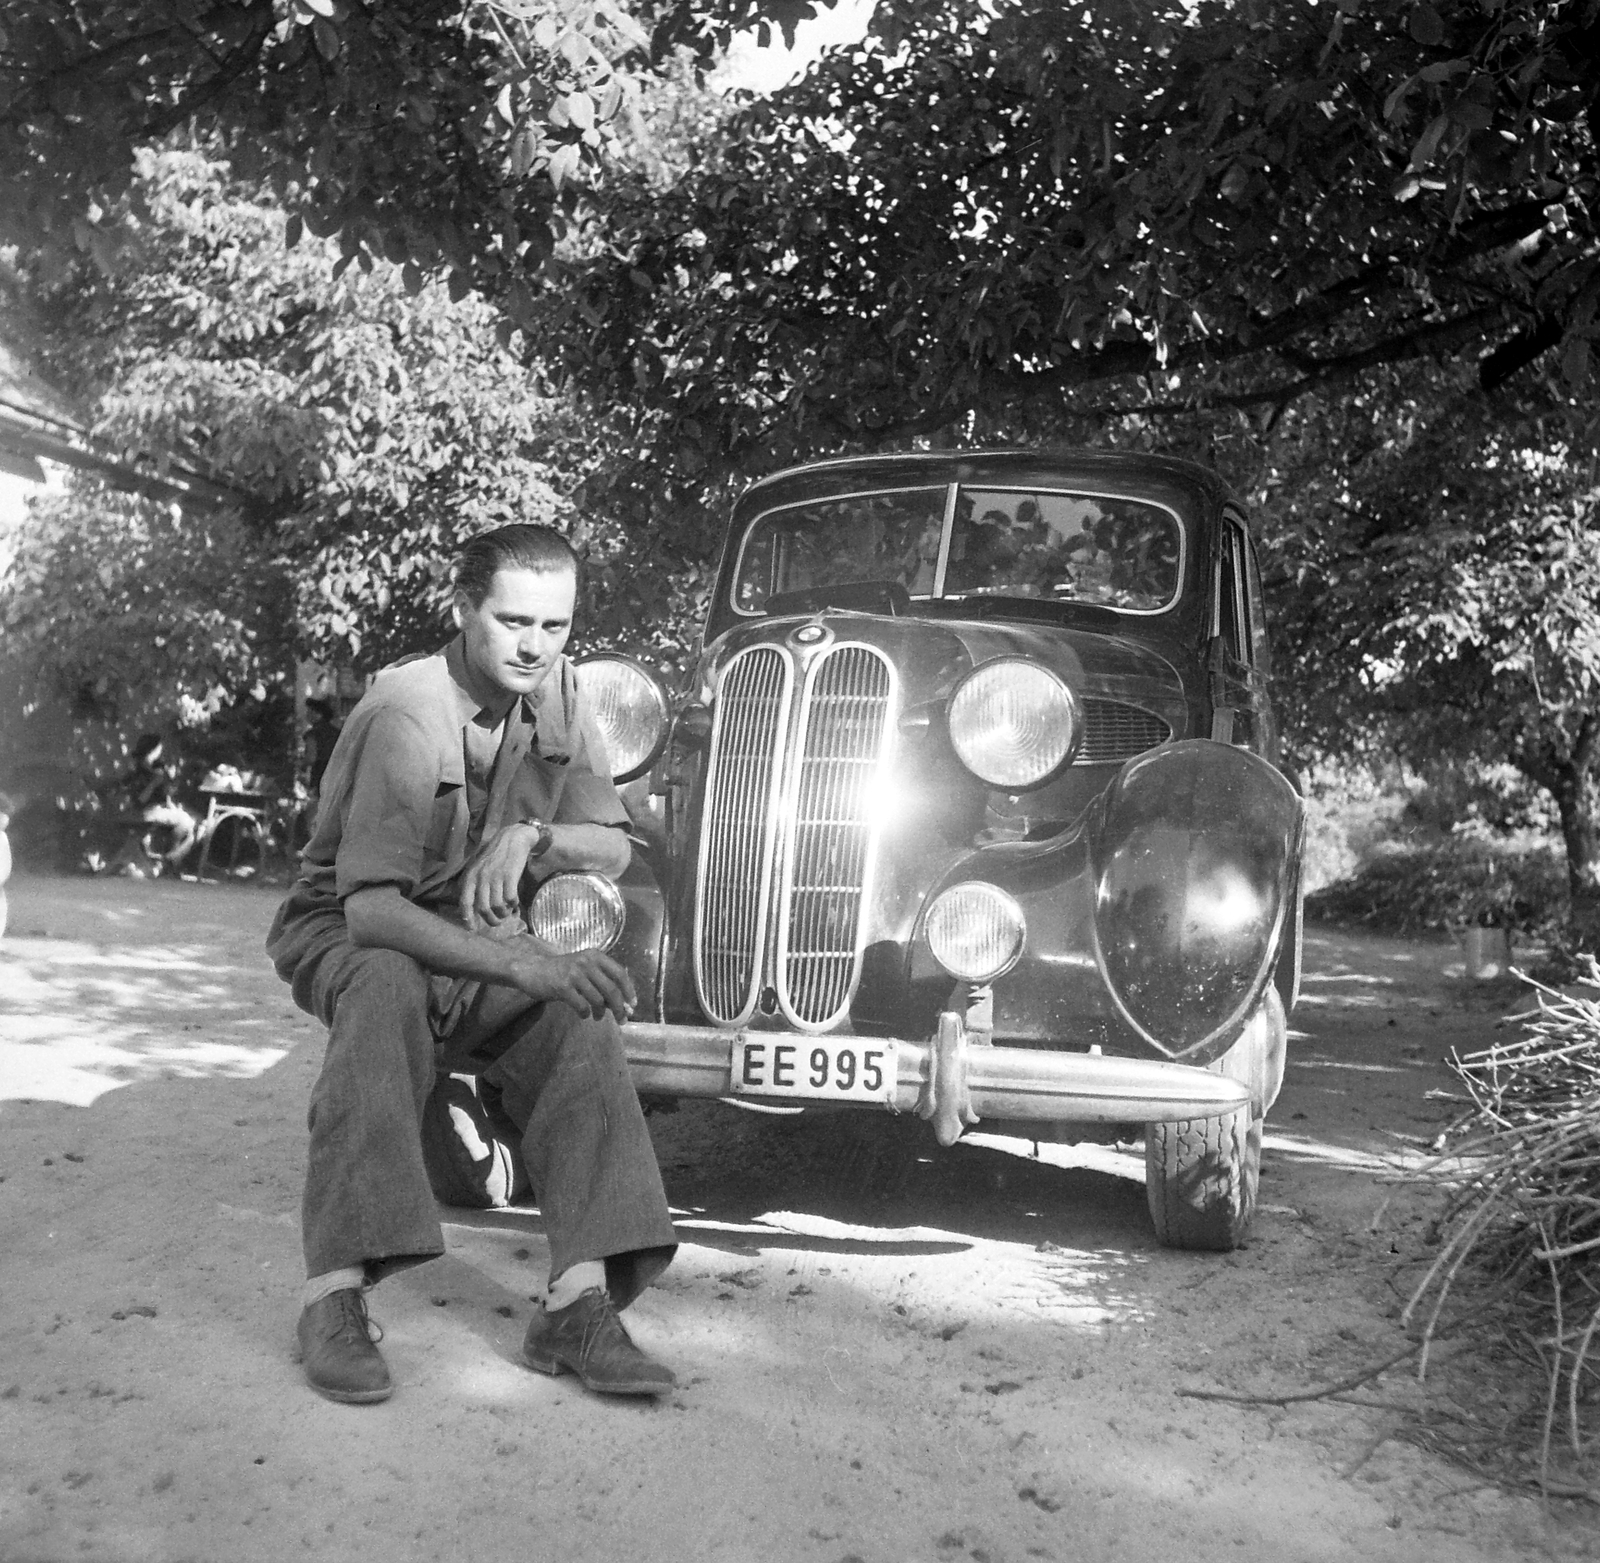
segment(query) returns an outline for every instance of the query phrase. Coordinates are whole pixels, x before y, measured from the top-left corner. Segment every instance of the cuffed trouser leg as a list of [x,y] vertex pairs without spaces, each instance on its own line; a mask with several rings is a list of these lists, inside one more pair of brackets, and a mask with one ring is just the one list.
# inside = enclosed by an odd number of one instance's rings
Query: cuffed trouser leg
[[656,1158],[628,1067],[620,1031],[611,1016],[585,1020],[564,1004],[552,1003],[529,1010],[503,1030],[510,1044],[482,1078],[499,1092],[503,1108],[523,1130],[522,1149],[551,1244],[552,1276],[581,1261],[603,1259],[614,1304],[624,1308],[668,1265],[677,1246]]
[[395,951],[351,946],[346,939],[326,949],[294,975],[295,999],[330,1027],[327,1051],[309,1108],[310,1143],[302,1210],[302,1231],[308,1276],[350,1265],[363,1265],[369,1280],[444,1253],[443,1236],[422,1155],[420,1127],[422,1108],[434,1083],[434,1042],[428,1021],[427,975],[414,960]]
[[280,910],[268,938],[268,952],[301,1008],[329,1025],[329,1044],[310,1110],[311,1143],[303,1208],[303,1233],[308,1275],[360,1264],[370,1279],[443,1253],[443,1238],[421,1148],[420,1119],[438,1067],[484,1073],[523,1134],[524,1159],[537,1191],[552,1249],[553,1274],[583,1259],[604,1260],[613,1301],[623,1308],[669,1264],[676,1245],[658,1168],[614,1020],[585,1021],[563,1003],[539,1004],[512,988],[483,984],[437,1048],[430,1021],[429,980],[418,963],[393,951],[354,948],[339,912],[300,905],[292,897]]

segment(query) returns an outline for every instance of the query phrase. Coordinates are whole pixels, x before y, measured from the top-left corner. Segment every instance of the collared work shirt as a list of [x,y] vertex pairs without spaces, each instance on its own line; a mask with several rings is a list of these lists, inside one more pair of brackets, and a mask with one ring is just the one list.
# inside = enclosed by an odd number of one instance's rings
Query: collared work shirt
[[466,689],[461,638],[439,653],[396,664],[378,674],[370,690],[347,720],[325,771],[316,825],[304,853],[297,894],[303,907],[335,907],[356,890],[392,884],[410,901],[458,919],[459,875],[479,841],[505,824],[535,817],[553,823],[592,823],[626,826],[627,814],[611,780],[603,740],[579,693],[577,675],[563,656],[534,697],[513,703],[496,749],[480,709]]

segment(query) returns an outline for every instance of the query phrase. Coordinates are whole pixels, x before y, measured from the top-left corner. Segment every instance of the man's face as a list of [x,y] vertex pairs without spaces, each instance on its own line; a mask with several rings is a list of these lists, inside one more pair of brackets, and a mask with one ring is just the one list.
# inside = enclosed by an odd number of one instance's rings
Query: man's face
[[539,690],[566,645],[572,626],[576,581],[571,570],[536,571],[505,567],[496,573],[482,602],[475,607],[464,593],[457,592],[454,607],[455,621],[463,633],[465,664],[475,686],[472,692],[483,704],[498,703],[489,697],[526,696]]

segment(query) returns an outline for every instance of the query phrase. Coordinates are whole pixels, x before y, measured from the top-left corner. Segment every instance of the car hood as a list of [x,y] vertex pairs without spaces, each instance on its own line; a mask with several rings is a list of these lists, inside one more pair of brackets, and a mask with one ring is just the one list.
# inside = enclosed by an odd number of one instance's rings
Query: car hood
[[1124,699],[1147,707],[1166,717],[1175,732],[1182,729],[1184,712],[1182,682],[1173,664],[1146,645],[1130,637],[1065,625],[883,615],[828,608],[813,614],[763,618],[731,629],[708,647],[701,665],[701,687],[708,693],[721,666],[737,652],[756,643],[783,644],[804,624],[822,624],[837,641],[860,641],[881,650],[899,671],[902,712],[948,699],[958,681],[978,665],[1002,657],[1021,657],[1055,671],[1077,693]]

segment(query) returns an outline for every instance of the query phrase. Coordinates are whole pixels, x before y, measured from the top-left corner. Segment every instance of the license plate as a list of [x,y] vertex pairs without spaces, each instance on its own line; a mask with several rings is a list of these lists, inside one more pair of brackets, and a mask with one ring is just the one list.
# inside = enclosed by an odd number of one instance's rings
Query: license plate
[[791,1097],[819,1100],[885,1102],[892,1100],[897,1078],[897,1054],[895,1041],[854,1037],[834,1037],[800,1041],[752,1036],[739,1036],[732,1044],[732,1085],[734,1094]]

